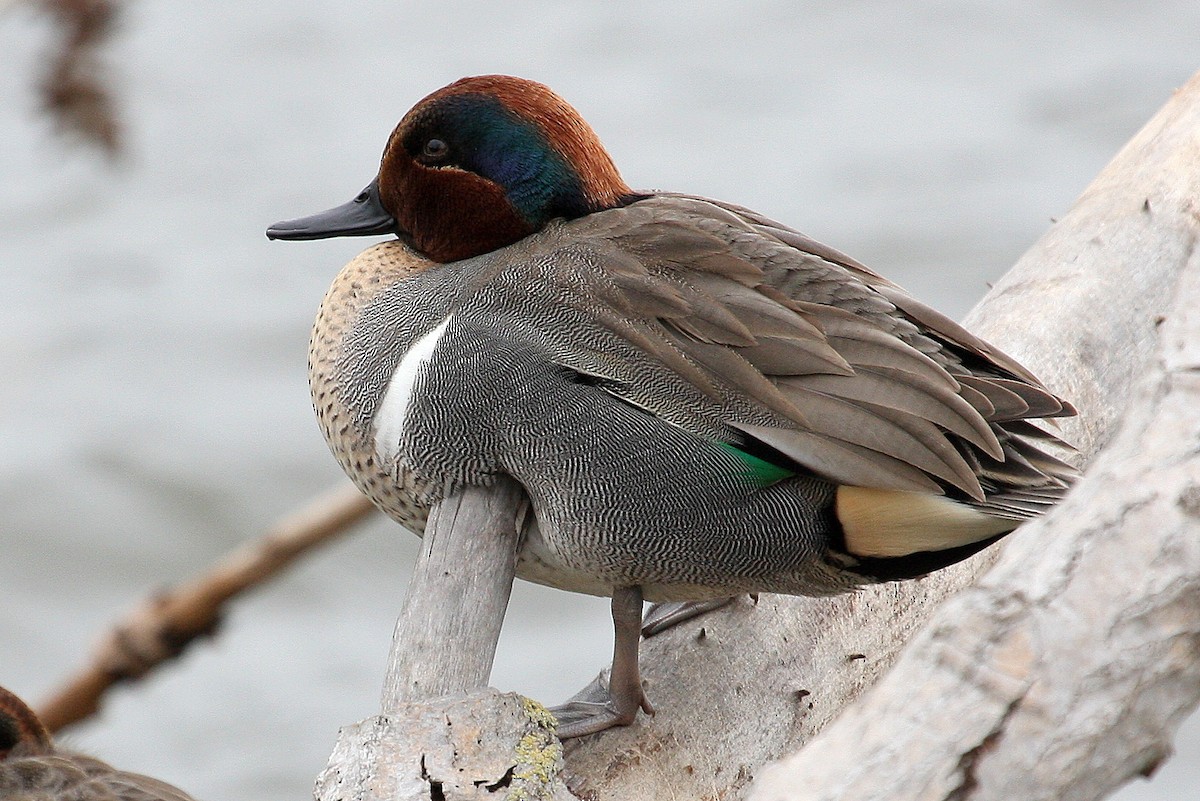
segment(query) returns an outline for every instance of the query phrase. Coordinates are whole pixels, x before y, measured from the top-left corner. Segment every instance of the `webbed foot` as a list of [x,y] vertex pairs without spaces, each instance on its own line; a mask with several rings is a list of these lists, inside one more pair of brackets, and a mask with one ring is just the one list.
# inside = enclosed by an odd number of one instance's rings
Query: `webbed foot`
[[606,668],[593,681],[563,704],[549,709],[558,722],[557,735],[562,740],[588,735],[613,727],[629,725],[634,721],[639,709],[652,716],[655,711],[639,685],[636,694],[614,694],[610,687],[609,672]]
[[630,725],[635,719],[639,708],[651,715],[655,711],[642,690],[638,661],[642,608],[642,588],[634,586],[614,588],[611,606],[615,632],[612,669],[603,672],[586,687],[562,705],[551,709],[558,722],[557,734],[561,740],[595,733],[616,726]]

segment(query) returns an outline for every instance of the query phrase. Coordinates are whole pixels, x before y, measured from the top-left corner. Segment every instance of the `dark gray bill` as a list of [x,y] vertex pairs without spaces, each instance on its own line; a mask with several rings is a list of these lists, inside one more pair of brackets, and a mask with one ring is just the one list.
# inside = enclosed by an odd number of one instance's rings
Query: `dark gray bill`
[[275,223],[267,229],[266,236],[273,240],[311,240],[343,236],[362,236],[398,233],[396,221],[383,207],[379,199],[378,179],[371,182],[359,195],[349,202],[329,210],[298,219]]

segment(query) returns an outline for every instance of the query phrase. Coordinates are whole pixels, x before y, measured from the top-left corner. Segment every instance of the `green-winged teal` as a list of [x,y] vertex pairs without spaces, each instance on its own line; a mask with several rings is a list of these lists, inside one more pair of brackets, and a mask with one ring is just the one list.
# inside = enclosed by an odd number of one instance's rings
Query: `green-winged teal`
[[38,717],[16,696],[0,686],[0,799],[7,801],[192,801],[191,796],[169,784],[147,776],[117,770],[102,761],[56,747]]
[[525,537],[517,575],[564,589],[613,597],[619,644],[612,671],[611,697],[598,707],[582,702],[559,709],[563,737],[630,722],[645,703],[637,673],[637,639],[628,622],[646,600],[697,601],[756,591],[810,595],[841,593],[866,583],[915,577],[965,559],[1061,498],[1073,471],[1037,445],[1057,438],[1028,421],[1074,413],[1021,365],[856,261],[746,208],[697,196],[630,190],[590,127],[567,103],[541,84],[501,75],[465,78],[426,97],[403,118],[388,140],[377,177],[355,200],[327,212],[270,227],[268,236],[283,240],[394,233],[400,239],[371,246],[342,270],[321,305],[310,345],[310,382],[320,425],[337,460],[363,491],[398,522],[420,534],[431,503],[460,487],[509,474],[526,489],[536,517]]

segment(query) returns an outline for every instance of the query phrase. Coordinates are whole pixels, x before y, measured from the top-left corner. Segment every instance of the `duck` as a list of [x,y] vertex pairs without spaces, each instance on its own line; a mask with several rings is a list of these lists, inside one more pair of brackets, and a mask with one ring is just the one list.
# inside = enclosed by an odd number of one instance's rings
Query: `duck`
[[632,723],[640,710],[653,711],[640,682],[638,621],[645,600],[662,603],[671,622],[745,592],[824,596],[928,574],[974,555],[1059,501],[1075,477],[1054,420],[1076,412],[1020,363],[854,259],[746,207],[695,195],[630,189],[593,129],[565,100],[543,84],[510,75],[466,77],[426,96],[406,113],[388,138],[376,177],[350,203],[268,228],[271,240],[386,235],[342,268],[320,306],[310,339],[309,378],[317,420],[335,458],[360,489],[391,518],[419,535],[433,504],[464,487],[510,477],[524,489],[533,510],[518,554],[517,576],[568,591],[611,597],[616,645],[607,685],[554,709],[563,739]]
[[8,801],[166,801],[193,801],[192,796],[168,783],[144,775],[117,770],[101,760],[61,748],[52,739],[37,715],[17,696],[0,686],[0,797]]

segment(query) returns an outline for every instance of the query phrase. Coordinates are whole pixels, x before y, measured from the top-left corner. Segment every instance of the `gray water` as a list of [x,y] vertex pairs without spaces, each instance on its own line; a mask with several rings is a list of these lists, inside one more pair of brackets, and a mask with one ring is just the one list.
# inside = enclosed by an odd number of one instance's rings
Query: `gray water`
[[[305,381],[306,338],[316,305],[336,272],[365,242],[267,243],[262,230],[270,223],[349,200],[373,175],[386,134],[415,99],[465,73],[506,72],[543,80],[576,104],[601,135],[632,186],[691,191],[749,205],[853,254],[941,309],[960,316],[1069,204],[1108,159],[1200,64],[1200,3],[1034,2],[477,3],[281,2],[193,4],[140,0],[129,3],[109,54],[129,135],[127,158],[115,167],[53,138],[31,89],[51,28],[28,7],[8,4],[0,15],[0,269],[8,302],[0,320],[0,588],[0,682],[35,700],[83,660],[98,631],[151,588],[179,580],[342,478],[315,428]],[[235,608],[220,635],[139,686],[115,692],[98,719],[77,729],[70,740],[123,766],[174,781],[204,801],[278,801],[306,798],[341,726],[374,712],[392,625],[413,559],[415,539],[382,520],[326,550]],[[585,683],[607,658],[611,637],[605,601],[520,585],[502,639],[493,684],[555,703]],[[1194,720],[1158,780],[1126,788],[1120,800],[1192,798],[1200,780],[1200,733]]]

